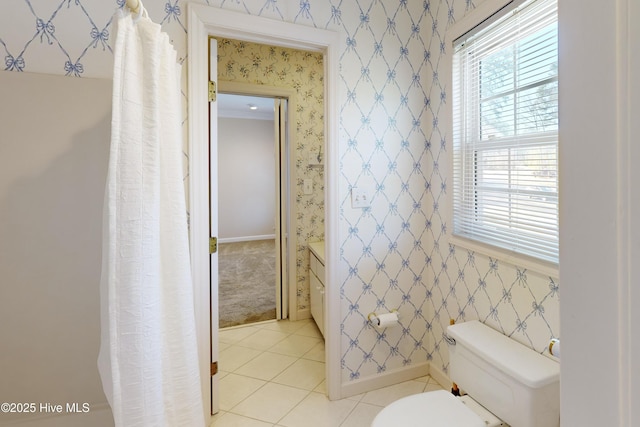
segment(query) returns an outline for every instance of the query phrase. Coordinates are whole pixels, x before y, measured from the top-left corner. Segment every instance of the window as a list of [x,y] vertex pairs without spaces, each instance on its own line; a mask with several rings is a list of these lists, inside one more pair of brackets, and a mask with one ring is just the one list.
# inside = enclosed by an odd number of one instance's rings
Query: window
[[553,263],[558,263],[558,69],[557,0],[534,0],[527,1],[480,29],[473,30],[454,41],[453,64],[453,235],[462,237]]

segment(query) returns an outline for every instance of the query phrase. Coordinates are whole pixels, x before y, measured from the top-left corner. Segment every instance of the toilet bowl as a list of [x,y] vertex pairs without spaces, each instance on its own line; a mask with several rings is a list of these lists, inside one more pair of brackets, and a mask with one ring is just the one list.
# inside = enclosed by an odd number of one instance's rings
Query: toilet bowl
[[446,339],[449,350],[449,373],[452,381],[469,394],[459,398],[444,390],[422,393],[399,399],[381,410],[372,423],[372,427],[495,427],[509,425],[517,427],[559,427],[560,414],[559,395],[559,364],[476,320],[448,326]]
[[387,427],[391,426],[416,427],[493,427],[505,426],[503,422],[468,396],[457,397],[444,390],[440,390],[412,395],[398,400],[385,407],[375,418],[371,427]]

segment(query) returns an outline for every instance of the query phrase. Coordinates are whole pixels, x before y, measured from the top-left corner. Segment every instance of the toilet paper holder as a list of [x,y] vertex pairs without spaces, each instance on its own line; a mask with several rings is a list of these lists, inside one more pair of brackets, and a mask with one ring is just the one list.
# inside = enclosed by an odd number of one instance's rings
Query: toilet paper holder
[[[381,317],[379,317],[383,315],[379,315],[375,312],[372,312],[368,314],[367,318],[369,322],[370,323],[374,326],[377,327],[381,327],[379,326],[385,327],[385,325],[381,325]],[[393,309],[388,313],[386,314],[393,314],[396,316],[395,317],[396,322],[399,318],[398,310],[397,309]]]
[[560,340],[556,338],[554,338],[550,340],[548,347],[549,354],[557,358],[560,358]]

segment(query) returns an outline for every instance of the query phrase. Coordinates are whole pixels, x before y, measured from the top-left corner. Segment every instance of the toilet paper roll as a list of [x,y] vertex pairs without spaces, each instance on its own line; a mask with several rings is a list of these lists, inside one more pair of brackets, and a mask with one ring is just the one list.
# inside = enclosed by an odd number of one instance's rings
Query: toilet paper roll
[[550,354],[558,358],[560,358],[560,340],[558,339],[552,339],[549,344],[549,350]]
[[374,324],[376,328],[381,329],[397,325],[399,320],[397,312],[387,313],[378,315],[374,320]]

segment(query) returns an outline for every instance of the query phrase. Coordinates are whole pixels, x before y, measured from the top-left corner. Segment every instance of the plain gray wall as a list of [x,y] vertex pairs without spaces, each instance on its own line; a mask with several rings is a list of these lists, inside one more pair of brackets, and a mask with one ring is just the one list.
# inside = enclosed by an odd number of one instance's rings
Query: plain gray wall
[[275,234],[276,185],[274,120],[241,119],[237,118],[218,118],[219,198],[219,239],[251,238],[253,236],[270,236]]
[[75,414],[35,420],[45,414],[38,410],[36,414],[0,414],[0,426],[20,420],[20,426],[88,425],[97,426],[113,424],[100,381],[97,366],[100,337],[100,307],[99,286],[101,270],[102,210],[109,154],[112,81],[14,72],[0,73],[0,217],[0,395],[2,402],[26,402],[62,404],[78,402],[90,404],[90,413],[83,415]]

